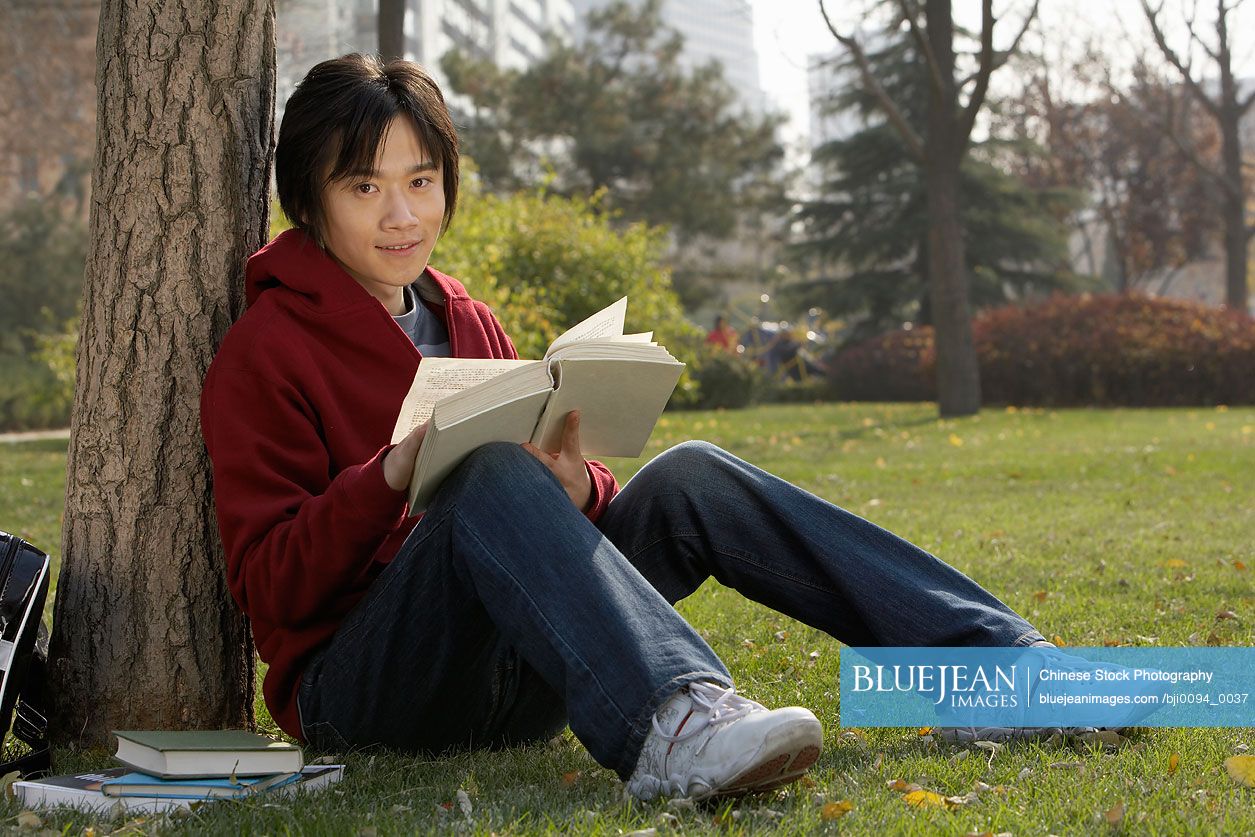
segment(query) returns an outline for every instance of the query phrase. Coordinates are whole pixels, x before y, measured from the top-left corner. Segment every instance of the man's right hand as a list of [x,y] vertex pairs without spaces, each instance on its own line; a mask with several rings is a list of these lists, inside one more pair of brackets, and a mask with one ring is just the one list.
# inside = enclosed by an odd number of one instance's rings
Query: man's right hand
[[405,490],[410,483],[419,450],[430,423],[430,420],[411,432],[386,455],[383,464],[385,480],[392,489],[398,491]]

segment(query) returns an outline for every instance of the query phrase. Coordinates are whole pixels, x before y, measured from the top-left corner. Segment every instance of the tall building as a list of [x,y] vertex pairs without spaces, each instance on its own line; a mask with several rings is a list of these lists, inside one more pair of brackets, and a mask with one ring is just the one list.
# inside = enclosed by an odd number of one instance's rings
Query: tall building
[[[454,47],[507,68],[523,68],[543,57],[545,37],[571,38],[576,23],[572,0],[408,0],[405,37],[406,57],[425,66],[443,87],[445,83],[438,65],[443,54]],[[278,6],[278,100],[280,109],[303,74],[317,62],[350,52],[374,53],[377,49],[377,0],[281,0]]]
[[[739,94],[746,105],[757,111],[764,111],[766,103],[760,80],[758,58],[754,42],[754,24],[750,0],[663,0],[661,10],[663,23],[679,32],[684,38],[684,48],[681,58],[686,66],[697,67],[713,61],[721,65],[725,77]],[[575,12],[581,22],[588,11],[608,6],[613,0],[574,0]]]

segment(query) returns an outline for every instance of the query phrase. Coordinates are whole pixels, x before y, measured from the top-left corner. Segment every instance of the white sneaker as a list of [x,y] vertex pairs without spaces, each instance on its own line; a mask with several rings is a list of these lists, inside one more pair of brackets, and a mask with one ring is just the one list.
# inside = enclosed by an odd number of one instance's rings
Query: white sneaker
[[[1028,741],[1046,739],[1053,735],[1072,737],[1104,730],[1122,732],[1159,708],[1158,702],[1148,704],[1135,702],[1118,712],[1114,710],[1108,714],[1114,724],[1107,727],[1034,727],[1012,726],[978,727],[937,727],[934,732],[942,742],[952,743]],[[1055,670],[1072,671],[1091,676],[1099,670],[1109,673],[1126,671],[1126,667],[1111,663],[1091,661],[1059,650],[1051,642],[1037,641],[1030,646],[1042,649],[1043,663]],[[1156,695],[1161,699],[1166,689],[1161,683],[1135,681],[1123,691],[1139,695]],[[1041,669],[1031,670],[1030,704],[1040,689],[1050,689],[1038,677]],[[1122,682],[1113,677],[1107,678],[1112,682]]]
[[781,786],[800,778],[819,756],[822,746],[822,727],[814,715],[806,708],[792,707],[772,710],[736,694],[735,689],[698,681],[677,692],[655,714],[636,767],[627,784],[628,792],[639,799],[650,800],[658,796],[679,796],[701,799],[717,795],[737,795]]

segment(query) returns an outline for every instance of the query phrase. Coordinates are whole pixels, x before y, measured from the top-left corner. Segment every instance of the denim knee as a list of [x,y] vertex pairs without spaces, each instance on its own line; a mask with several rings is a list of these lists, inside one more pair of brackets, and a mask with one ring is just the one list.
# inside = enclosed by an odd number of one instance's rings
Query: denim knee
[[729,458],[729,454],[709,442],[694,440],[684,442],[668,449],[651,460],[634,479],[643,479],[656,486],[694,487],[702,485],[722,473]]
[[559,491],[565,499],[565,493],[557,479],[546,467],[520,445],[510,442],[492,442],[477,448],[460,464],[440,488],[437,498],[456,503],[466,512],[471,509],[482,509],[492,515],[503,507],[515,504],[523,497],[539,493],[544,494]]

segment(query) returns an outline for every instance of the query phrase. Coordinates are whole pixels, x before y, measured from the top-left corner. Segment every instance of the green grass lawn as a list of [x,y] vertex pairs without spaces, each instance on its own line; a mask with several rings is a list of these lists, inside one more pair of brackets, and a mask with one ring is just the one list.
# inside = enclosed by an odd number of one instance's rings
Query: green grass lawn
[[[689,437],[709,440],[918,543],[969,574],[1040,627],[1070,645],[1255,645],[1255,410],[1248,408],[1077,411],[993,410],[968,419],[938,422],[930,405],[828,405],[666,415],[643,459],[610,462],[622,483],[651,455]],[[155,818],[130,824],[138,830],[342,834],[446,830],[523,833],[563,830],[609,834],[645,829],[747,833],[770,829],[783,832],[1088,834],[1120,829],[1137,834],[1255,833],[1255,790],[1237,785],[1224,771],[1224,759],[1255,745],[1255,734],[1246,729],[1141,729],[1116,748],[1077,742],[1009,745],[997,751],[941,746],[914,730],[864,730],[852,735],[840,727],[837,706],[838,642],[710,583],[679,607],[727,662],[742,692],[769,705],[800,703],[813,709],[826,727],[825,750],[809,781],[777,794],[709,808],[630,803],[612,773],[597,766],[569,733],[544,747],[419,759],[386,753],[348,755],[346,781],[329,791],[297,802],[269,799],[203,806],[186,818]],[[0,525],[58,553],[65,443],[41,442],[0,447]],[[981,782],[994,787],[954,810],[912,808],[886,784],[898,778],[947,795],[965,795]],[[59,769],[106,766],[106,754],[60,752]],[[44,815],[45,825],[74,832],[93,822],[80,814]],[[846,815],[825,821],[823,803],[851,802]],[[461,788],[473,806],[469,821],[454,802]],[[11,800],[0,813],[11,826],[19,810]],[[126,826],[126,822],[97,823],[97,833]],[[1216,618],[1227,609],[1239,618]]]

